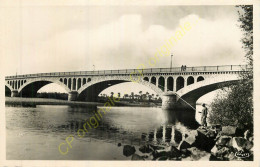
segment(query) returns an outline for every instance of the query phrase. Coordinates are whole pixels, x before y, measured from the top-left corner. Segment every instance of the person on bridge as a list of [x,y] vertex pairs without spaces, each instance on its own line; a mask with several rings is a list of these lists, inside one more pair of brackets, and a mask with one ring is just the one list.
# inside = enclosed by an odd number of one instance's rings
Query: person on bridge
[[201,124],[203,127],[207,127],[207,122],[206,122],[208,111],[207,107],[206,106],[204,102],[203,105],[202,103],[203,108],[201,112],[198,112],[202,114],[201,117]]

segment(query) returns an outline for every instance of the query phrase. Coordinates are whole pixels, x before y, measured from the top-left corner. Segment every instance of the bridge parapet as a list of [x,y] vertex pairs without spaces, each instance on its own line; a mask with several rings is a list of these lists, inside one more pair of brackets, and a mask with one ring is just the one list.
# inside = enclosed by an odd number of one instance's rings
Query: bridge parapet
[[246,65],[224,65],[222,66],[206,66],[188,67],[187,66],[185,70],[180,67],[168,68],[157,68],[137,69],[131,69],[111,70],[106,70],[90,71],[86,71],[66,72],[62,72],[46,73],[28,74],[24,75],[6,76],[5,78],[6,80],[17,79],[31,78],[40,77],[66,77],[70,76],[74,77],[81,76],[92,76],[113,75],[125,75],[138,74],[136,75],[144,74],[165,73],[176,73],[203,72],[232,72],[247,71],[249,70]]

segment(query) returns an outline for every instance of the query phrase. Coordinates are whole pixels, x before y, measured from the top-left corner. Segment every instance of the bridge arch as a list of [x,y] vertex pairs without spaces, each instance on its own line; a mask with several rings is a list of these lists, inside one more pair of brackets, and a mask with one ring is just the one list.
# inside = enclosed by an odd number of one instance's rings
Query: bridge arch
[[64,84],[67,85],[67,78],[64,78]]
[[[179,97],[187,102],[195,108],[196,106],[196,102],[199,98],[208,93],[221,88],[226,87],[231,85],[236,84],[240,81],[239,80],[238,78],[229,78],[229,80],[225,78],[222,78],[218,79],[214,79],[204,80],[193,84],[185,87],[177,92],[178,96]],[[181,101],[183,100],[178,100]]]
[[[100,78],[89,82],[82,86],[78,91],[78,100],[83,101],[96,101],[97,96],[104,90],[110,87],[118,84],[127,82],[131,82],[130,77],[115,77],[111,76],[111,77]],[[158,94],[160,95],[164,92],[159,88],[154,85],[154,84],[148,82],[148,81],[141,80],[141,81],[136,83],[141,84],[150,88]]]
[[165,78],[162,76],[160,76],[158,80],[158,86],[163,92],[165,89]]
[[149,78],[148,77],[144,77],[143,81],[144,80],[149,82]]
[[72,89],[72,90],[76,90],[76,78],[73,78]]
[[68,87],[71,91],[71,88],[72,82],[70,77],[68,80]]
[[183,88],[184,87],[184,83],[185,81],[183,77],[181,76],[179,76],[176,80],[176,91],[177,91]]
[[81,86],[81,78],[78,78],[77,85],[77,91]]
[[193,84],[194,82],[194,77],[190,76],[187,78],[187,86]]
[[17,80],[15,80],[14,89],[17,89]]
[[5,89],[9,89],[11,92],[13,90],[12,83],[12,81],[10,81],[8,85],[8,83],[5,83]]
[[197,82],[203,81],[204,79],[204,77],[203,76],[199,76],[197,79]]
[[87,84],[86,83],[86,78],[83,78],[83,85]]
[[19,79],[17,89],[19,89],[21,85],[20,81]]
[[63,83],[58,79],[48,78],[34,78],[29,80],[21,86],[18,90],[19,95],[23,97],[36,97],[37,91],[42,88],[42,87],[51,83],[55,83],[62,87],[68,92],[70,92],[70,89]]
[[167,91],[170,90],[168,91],[173,91],[174,84],[174,80],[173,77],[168,77],[167,80]]
[[11,95],[11,93],[12,89],[8,86],[6,86],[10,84],[6,84],[5,87],[5,96],[6,96],[10,97]]
[[156,85],[157,81],[156,77],[154,75],[151,79],[151,83],[155,85]]

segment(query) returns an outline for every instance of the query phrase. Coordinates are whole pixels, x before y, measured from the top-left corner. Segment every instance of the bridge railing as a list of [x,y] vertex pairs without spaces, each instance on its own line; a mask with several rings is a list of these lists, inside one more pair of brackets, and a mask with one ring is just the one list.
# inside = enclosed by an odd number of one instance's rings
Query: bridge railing
[[56,76],[67,76],[86,75],[93,75],[120,74],[138,74],[143,73],[141,74],[150,73],[163,73],[182,72],[208,72],[227,71],[247,71],[249,70],[246,65],[223,65],[221,66],[204,66],[190,67],[186,67],[185,69],[180,67],[166,68],[157,68],[137,69],[131,69],[111,70],[107,70],[87,71],[65,72],[44,73],[30,74],[25,75],[9,76],[4,77],[7,79],[17,78],[36,77]]

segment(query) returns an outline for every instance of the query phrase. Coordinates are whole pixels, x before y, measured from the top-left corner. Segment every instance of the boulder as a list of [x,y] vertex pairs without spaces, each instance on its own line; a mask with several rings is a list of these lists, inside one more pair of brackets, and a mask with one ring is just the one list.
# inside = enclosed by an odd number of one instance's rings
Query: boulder
[[222,130],[222,126],[218,124],[214,125],[213,126],[212,124],[211,129],[217,132],[220,132]]
[[188,137],[183,140],[179,145],[178,149],[182,151],[188,148],[195,147],[206,151],[210,151],[214,145],[215,143],[214,138],[208,137],[206,136],[206,132],[199,130],[193,130],[188,133]]
[[153,152],[153,155],[154,159],[158,159],[160,157],[167,157],[171,159],[173,158],[180,159],[182,156],[181,150],[180,152],[176,147],[172,146],[169,146],[162,150],[157,150]]
[[208,130],[205,135],[209,138],[216,138],[217,134],[217,132],[212,130]]
[[230,149],[227,147],[223,147],[217,151],[215,155],[217,157],[220,159],[225,160],[227,160],[226,155],[227,157],[230,152]]
[[186,152],[189,147],[190,149],[191,145],[189,143],[184,140],[179,144],[178,149],[183,152]]
[[134,146],[126,145],[125,145],[123,149],[123,155],[125,155],[127,157],[135,153],[135,151],[136,151]]
[[193,130],[191,131],[190,131],[187,138],[185,138],[185,140],[188,144],[193,145],[195,143],[196,139],[196,138],[198,135],[198,131],[197,130]]
[[143,160],[145,159],[141,156],[137,154],[133,154],[131,160]]
[[215,145],[211,150],[211,154],[215,156],[216,156],[216,155],[218,151],[218,147]]
[[209,152],[215,144],[215,143],[214,139],[216,138],[208,137],[204,134],[199,131],[197,131],[197,134],[195,143],[192,145],[198,148]]
[[254,140],[254,138],[253,137],[249,137],[248,141],[253,142]]
[[171,149],[169,153],[170,158],[176,158],[174,157],[178,158],[182,156],[181,150],[180,152],[176,147],[172,146],[171,145]]
[[248,140],[252,137],[253,137],[253,133],[249,130],[246,130],[244,133],[244,138]]
[[179,144],[182,140],[182,133],[180,131],[176,130],[175,129],[174,135],[175,133],[174,137],[174,141]]
[[157,150],[152,153],[153,155],[153,160],[155,160],[159,158],[160,157],[168,157],[168,153],[165,151],[159,151]]
[[232,137],[228,136],[219,136],[221,137],[217,140],[216,145],[223,146],[227,146],[228,147],[232,146]]
[[157,160],[162,161],[169,159],[168,158],[168,156],[163,156],[158,158],[157,159]]
[[145,153],[150,153],[154,151],[154,150],[148,143],[147,145],[141,146],[139,149],[140,152]]
[[233,126],[223,126],[222,129],[221,134],[224,135],[235,136],[237,129],[237,127]]
[[154,150],[164,149],[165,148],[161,146],[157,146],[155,145],[149,144],[150,147]]
[[237,160],[239,158],[236,157],[234,152],[230,152],[230,153],[225,155],[224,158],[226,158],[230,161],[233,160]]
[[235,149],[231,147],[219,146],[214,146],[211,151],[211,155],[210,160],[215,161],[219,160],[226,161],[235,160],[239,160],[239,158],[235,156],[236,151]]
[[244,137],[244,134],[247,132],[251,132],[249,129],[251,128],[247,126],[249,125],[243,124],[238,124],[237,127],[236,136],[239,137],[237,136],[242,137]]
[[207,152],[199,149],[195,147],[192,147],[188,149],[191,153],[190,158],[191,156],[191,160],[196,160],[196,161],[201,159],[204,158],[205,160],[209,160],[210,155],[211,154]]
[[254,143],[250,142],[242,137],[234,137],[232,141],[232,147],[238,150],[239,151],[243,151],[248,150],[248,151],[252,149],[253,145],[253,144]]

